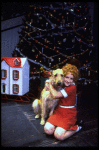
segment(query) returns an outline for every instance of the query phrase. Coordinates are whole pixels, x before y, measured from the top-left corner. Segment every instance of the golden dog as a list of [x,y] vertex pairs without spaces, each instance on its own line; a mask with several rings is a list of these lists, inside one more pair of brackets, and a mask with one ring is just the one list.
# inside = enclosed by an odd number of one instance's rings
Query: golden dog
[[42,90],[40,100],[39,99],[35,99],[33,103],[32,104],[33,109],[36,114],[35,118],[39,118],[41,114],[41,120],[40,124],[43,125],[45,124],[45,118],[48,116],[45,116],[49,114],[49,116],[53,114],[54,110],[57,105],[59,99],[53,99],[49,90],[48,87],[49,82],[51,82],[52,86],[58,91],[61,90],[64,85],[63,82],[63,70],[61,69],[55,69],[57,70],[53,70],[52,73],[51,78],[50,76],[49,80],[46,80],[44,89]]

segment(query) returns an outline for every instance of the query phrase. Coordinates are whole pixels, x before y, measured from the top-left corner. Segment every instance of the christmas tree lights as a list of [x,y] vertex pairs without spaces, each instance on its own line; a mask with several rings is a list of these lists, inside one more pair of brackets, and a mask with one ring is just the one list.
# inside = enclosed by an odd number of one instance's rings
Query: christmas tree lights
[[[33,3],[31,2],[29,6],[26,15],[24,20],[23,18],[23,23],[24,27],[23,27],[21,32],[19,32],[19,42],[14,50],[19,53],[17,55],[28,57],[28,59],[31,63],[31,76],[35,75],[36,73],[40,73],[46,70],[46,71],[50,71],[57,68],[60,68],[66,64],[69,60],[73,59],[77,59],[81,61],[82,63],[82,67],[80,70],[86,69],[88,78],[90,75],[90,71],[92,72],[93,69],[89,68],[89,72],[86,68],[86,64],[90,62],[92,59],[95,53],[95,47],[93,44],[93,38],[91,26],[91,21],[88,11],[89,13],[89,8],[86,2],[53,2]],[[94,73],[97,73],[97,70],[95,70]],[[43,67],[43,70],[39,68]]]

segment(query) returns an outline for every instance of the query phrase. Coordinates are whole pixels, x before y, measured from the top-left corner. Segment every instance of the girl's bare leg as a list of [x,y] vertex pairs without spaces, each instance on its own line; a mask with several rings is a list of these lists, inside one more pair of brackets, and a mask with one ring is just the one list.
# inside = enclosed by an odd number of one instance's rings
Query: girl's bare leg
[[68,131],[60,127],[57,127],[55,130],[54,135],[56,139],[60,140],[64,140],[68,138],[74,134],[75,133],[77,132],[75,131]]
[[48,122],[47,121],[44,127],[45,134],[46,133],[50,135],[52,135],[54,133],[55,138],[62,141],[63,140],[67,139],[68,138],[80,130],[81,128],[82,127],[78,126],[78,129],[74,131],[75,130],[71,131],[68,131],[60,127],[56,127],[50,123]]
[[55,126],[48,122],[47,121],[44,127],[45,134],[46,133],[50,135],[53,134],[55,130]]

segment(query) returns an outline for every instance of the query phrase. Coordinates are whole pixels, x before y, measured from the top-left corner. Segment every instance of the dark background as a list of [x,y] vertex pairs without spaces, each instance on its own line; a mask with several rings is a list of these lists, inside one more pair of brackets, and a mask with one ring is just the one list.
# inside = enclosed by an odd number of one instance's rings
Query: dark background
[[[40,125],[40,119],[35,119],[35,115],[32,109],[31,104],[32,106],[32,101],[29,103],[25,103],[1,99],[1,145],[4,147],[50,147],[48,146],[55,147],[94,147],[98,146],[98,85],[93,82],[90,84],[84,85],[83,86],[81,82],[78,86],[77,107],[77,111],[78,111],[77,115],[78,121],[83,121],[83,129],[78,133],[66,140],[62,142],[58,141],[53,137],[51,136],[49,137],[45,135],[43,128],[44,127]],[[19,40],[19,36],[18,31],[21,31],[22,23],[22,17],[23,19],[26,12],[28,2],[2,2],[1,7],[1,56],[10,57],[12,56],[12,53],[17,44]],[[90,5],[90,10],[89,12],[91,16],[91,20],[93,29],[92,28],[93,36],[93,40],[94,44],[96,47],[95,57],[98,62],[98,3],[94,2],[88,2],[89,7]],[[17,5],[17,9],[13,9],[16,7],[13,7]],[[36,82],[35,85],[37,85]]]
[[[11,57],[12,55],[12,53],[17,44],[19,40],[19,36],[18,31],[21,31],[22,23],[22,17],[23,19],[25,14],[29,3],[27,2],[2,2],[1,5],[1,56],[7,57]],[[93,37],[94,44],[96,47],[96,58],[98,61],[98,2],[88,2],[89,8],[89,13],[91,16],[92,27]]]

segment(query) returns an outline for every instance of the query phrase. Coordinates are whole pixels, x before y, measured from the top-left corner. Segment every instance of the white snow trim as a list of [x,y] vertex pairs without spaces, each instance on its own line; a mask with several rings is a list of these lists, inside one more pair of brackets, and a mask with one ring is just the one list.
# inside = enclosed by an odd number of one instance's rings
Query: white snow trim
[[65,99],[68,95],[64,89],[60,90],[60,91],[64,97]]
[[23,67],[25,63],[27,58],[21,58],[21,67]]

